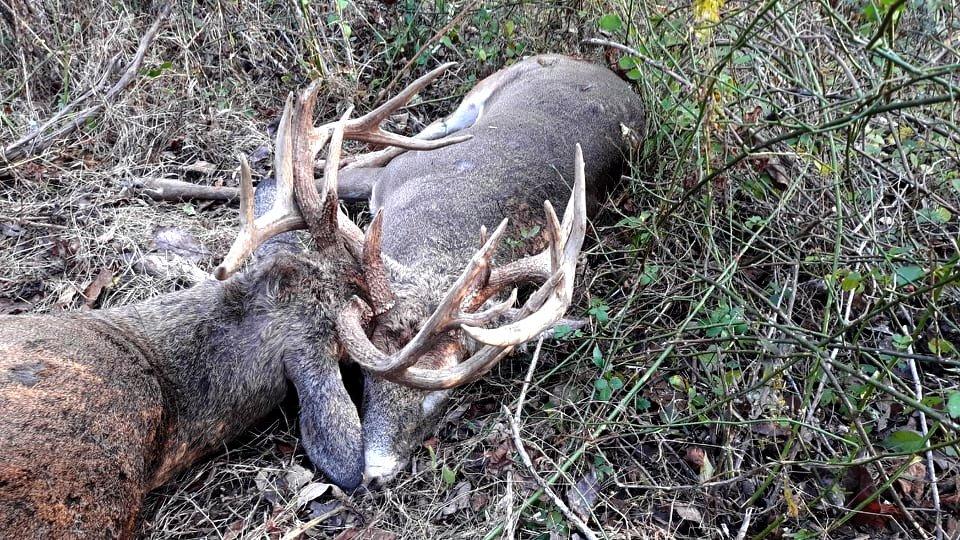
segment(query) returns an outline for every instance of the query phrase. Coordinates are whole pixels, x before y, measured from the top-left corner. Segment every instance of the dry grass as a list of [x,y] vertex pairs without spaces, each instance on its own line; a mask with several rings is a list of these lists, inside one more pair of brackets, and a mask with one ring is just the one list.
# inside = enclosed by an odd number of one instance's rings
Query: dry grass
[[[270,131],[286,94],[321,76],[326,87],[323,115],[332,116],[347,99],[368,108],[396,77],[399,85],[441,61],[461,60],[460,69],[429,91],[398,127],[411,130],[448,110],[465,89],[518,54],[548,51],[633,58],[639,63],[638,90],[650,106],[650,127],[632,173],[596,223],[596,240],[585,262],[581,311],[591,314],[591,328],[546,347],[528,390],[520,428],[537,472],[597,530],[612,538],[926,536],[957,537],[960,502],[957,425],[946,404],[958,390],[957,324],[958,196],[958,23],[951,3],[910,5],[884,33],[886,2],[872,18],[864,2],[729,2],[716,23],[697,26],[691,5],[618,2],[586,7],[554,3],[408,2],[388,6],[373,2],[177,4],[148,52],[141,74],[96,120],[31,158],[0,169],[0,311],[78,309],[82,292],[104,267],[117,277],[96,305],[120,304],[184,286],[177,279],[142,275],[130,267],[152,245],[155,228],[166,224],[190,232],[209,252],[198,264],[209,270],[235,231],[235,208],[150,202],[131,186],[139,179],[162,176],[232,186],[237,153],[252,155],[259,174],[268,173]],[[338,498],[329,492],[302,508],[297,503],[306,465],[288,412],[153,495],[144,515],[144,536],[158,538],[277,538],[308,525],[307,536],[350,538],[359,528],[369,537],[475,538],[509,532],[521,537],[565,537],[573,532],[552,501],[537,495],[531,472],[517,459],[503,405],[515,407],[525,373],[519,362],[505,365],[485,382],[460,391],[437,435],[415,457],[412,469],[383,491]],[[0,24],[0,144],[6,145],[101,79],[114,53],[128,59],[156,11],[135,4],[87,2],[64,7],[50,2],[24,19],[34,35]],[[639,56],[580,43],[597,36],[638,50]],[[434,34],[467,10],[443,44]],[[590,504],[577,504],[573,485],[583,488]],[[425,63],[407,64],[426,42]]]

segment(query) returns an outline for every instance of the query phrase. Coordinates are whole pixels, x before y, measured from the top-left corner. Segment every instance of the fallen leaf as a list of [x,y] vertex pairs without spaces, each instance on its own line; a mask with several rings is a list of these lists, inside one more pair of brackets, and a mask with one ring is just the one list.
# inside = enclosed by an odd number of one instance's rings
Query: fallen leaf
[[865,501],[873,497],[871,501],[862,507],[851,520],[853,524],[864,527],[879,529],[885,529],[890,517],[900,517],[900,511],[896,506],[882,503],[878,500],[880,496],[876,496],[877,488],[867,468],[861,464],[848,469],[847,475],[844,479],[844,486],[852,495],[847,502],[847,506],[852,509],[857,507]]
[[30,311],[33,307],[32,303],[15,301],[5,298],[0,298],[0,315],[16,314]]
[[291,491],[296,491],[307,484],[313,479],[314,475],[313,471],[311,471],[298,464],[293,464],[285,473],[285,479],[288,486]]
[[176,227],[162,226],[155,229],[153,233],[153,244],[155,248],[160,251],[169,251],[195,263],[210,256],[210,252],[190,233]]
[[474,512],[478,512],[487,506],[489,499],[485,494],[478,492],[470,495],[470,507]]
[[897,483],[903,493],[917,501],[919,500],[927,483],[927,466],[917,458],[912,464],[908,466],[904,474],[897,479]]
[[704,449],[697,447],[689,447],[686,452],[685,456],[685,460],[697,469],[700,482],[707,482],[713,477],[714,469],[710,460]]
[[508,439],[502,442],[494,449],[484,451],[485,465],[487,470],[498,470],[503,468],[512,463],[512,461],[509,455],[513,448],[512,442]]
[[441,516],[447,516],[451,515],[462,509],[470,508],[470,499],[469,495],[472,488],[471,484],[466,481],[461,481],[451,490],[451,494],[441,509]]
[[193,172],[203,174],[211,174],[217,171],[216,165],[202,160],[199,160],[195,162],[181,167],[182,170],[186,172]]
[[278,504],[279,500],[277,493],[275,484],[266,470],[260,470],[256,475],[254,481],[257,488],[263,495],[265,500],[274,505]]
[[566,496],[571,510],[575,513],[582,519],[586,521],[590,515],[598,497],[600,485],[595,469],[591,467],[589,472],[568,489]]
[[697,523],[701,523],[703,518],[699,510],[692,506],[680,503],[673,505],[674,511],[681,519]]
[[372,528],[364,529],[352,528],[343,531],[335,540],[394,540],[398,537],[394,533],[377,528]]
[[297,495],[296,505],[298,509],[304,507],[310,502],[316,499],[326,493],[331,488],[331,484],[316,482],[312,482],[307,484],[301,489]]
[[86,286],[83,292],[85,307],[92,308],[101,295],[102,291],[112,283],[114,276],[112,271],[107,268],[102,268],[95,278]]

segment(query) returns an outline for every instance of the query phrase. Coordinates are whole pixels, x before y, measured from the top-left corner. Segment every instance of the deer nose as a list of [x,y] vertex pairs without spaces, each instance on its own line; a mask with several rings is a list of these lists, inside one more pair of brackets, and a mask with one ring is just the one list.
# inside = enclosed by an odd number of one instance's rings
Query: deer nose
[[365,453],[364,483],[372,488],[381,486],[393,479],[402,467],[402,464],[395,454],[377,449],[368,449]]

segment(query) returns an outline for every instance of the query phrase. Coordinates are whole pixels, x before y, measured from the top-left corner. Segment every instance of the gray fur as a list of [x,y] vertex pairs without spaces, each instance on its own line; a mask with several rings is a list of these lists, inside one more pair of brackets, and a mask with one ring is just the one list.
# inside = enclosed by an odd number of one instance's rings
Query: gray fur
[[[444,133],[461,127],[457,134],[473,134],[471,140],[436,150],[404,153],[382,168],[346,170],[341,173],[341,191],[354,194],[369,184],[372,210],[384,213],[382,251],[393,264],[391,280],[400,297],[399,305],[380,324],[412,328],[404,332],[395,332],[384,348],[400,347],[438,301],[478,247],[478,233],[482,225],[491,230],[506,216],[512,220],[506,236],[518,241],[521,230],[543,225],[542,201],[550,199],[560,213],[572,185],[574,146],[582,144],[586,169],[588,203],[592,209],[609,185],[619,179],[627,151],[621,132],[621,123],[638,131],[644,126],[640,98],[609,70],[593,64],[553,54],[529,58],[480,82],[456,112],[438,125]],[[374,377],[366,377],[362,433],[367,454],[367,475],[383,482],[397,471],[370,471],[371,452],[390,453],[401,467],[428,431],[433,428],[442,406],[426,414],[423,409],[424,392],[406,389]],[[500,253],[503,262],[539,250],[542,246],[525,245]]]

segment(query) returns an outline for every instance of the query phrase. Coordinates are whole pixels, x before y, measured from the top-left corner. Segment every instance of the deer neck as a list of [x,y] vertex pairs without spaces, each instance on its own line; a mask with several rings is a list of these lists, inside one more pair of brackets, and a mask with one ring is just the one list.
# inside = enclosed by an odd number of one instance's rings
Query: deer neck
[[242,275],[225,283],[211,281],[188,289],[160,296],[140,304],[106,311],[100,316],[131,331],[122,334],[142,337],[140,348],[144,350],[162,390],[164,419],[160,432],[161,457],[156,464],[153,485],[158,486],[196,459],[220,447],[277,406],[287,391],[282,362],[283,353],[269,340],[273,318],[259,290],[267,285],[260,280]]

